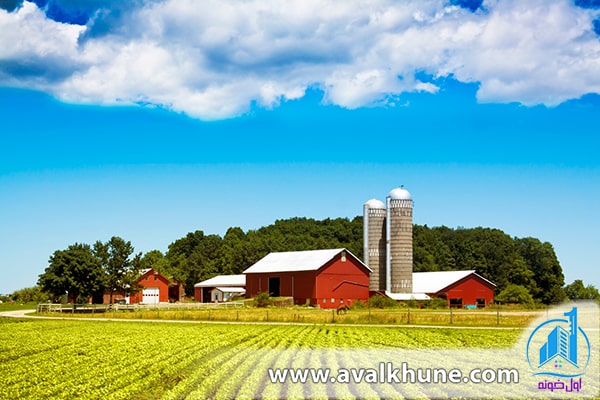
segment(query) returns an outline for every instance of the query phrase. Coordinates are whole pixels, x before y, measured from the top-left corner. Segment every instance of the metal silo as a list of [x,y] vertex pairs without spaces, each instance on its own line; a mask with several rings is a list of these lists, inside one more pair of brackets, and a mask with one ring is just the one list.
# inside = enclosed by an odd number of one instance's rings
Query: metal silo
[[386,199],[387,203],[386,246],[386,291],[393,293],[412,293],[413,252],[412,221],[412,214],[413,204],[411,194],[403,187],[392,189]]
[[370,291],[384,291],[386,288],[385,274],[386,266],[385,256],[386,248],[385,231],[386,209],[385,204],[379,200],[375,199],[371,199],[364,204],[363,209],[363,225],[364,261],[367,266],[372,269],[369,288]]

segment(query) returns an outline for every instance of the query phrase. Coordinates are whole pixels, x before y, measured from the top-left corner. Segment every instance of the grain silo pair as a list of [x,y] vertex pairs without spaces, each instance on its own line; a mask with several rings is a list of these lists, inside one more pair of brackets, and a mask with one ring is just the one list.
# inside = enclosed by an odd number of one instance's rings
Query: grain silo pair
[[412,294],[413,255],[412,218],[413,202],[409,192],[402,186],[390,191],[384,203],[376,199],[371,199],[364,204],[364,262],[372,269],[369,290],[376,292],[385,292],[389,294]]

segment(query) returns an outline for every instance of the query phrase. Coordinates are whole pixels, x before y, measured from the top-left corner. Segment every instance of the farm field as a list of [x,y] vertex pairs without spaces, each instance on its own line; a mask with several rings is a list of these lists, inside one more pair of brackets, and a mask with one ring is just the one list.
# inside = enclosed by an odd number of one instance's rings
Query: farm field
[[[283,394],[282,388],[267,381],[266,368],[289,366],[294,352],[298,350],[299,357],[314,357],[314,352],[301,352],[305,350],[362,349],[389,350],[393,349],[504,348],[516,342],[521,330],[461,329],[423,329],[322,325],[298,325],[142,323],[104,321],[24,320],[0,318],[0,399],[104,398],[110,399],[251,398],[305,397],[302,386],[295,386]],[[324,393],[323,397],[353,398],[358,397],[378,398],[377,392],[367,389],[365,393],[352,392],[349,387],[340,387],[336,393]],[[336,367],[345,362],[343,356],[324,356],[313,363]]]
[[[120,309],[107,312],[92,312],[94,306],[82,306],[87,308],[87,312],[71,314],[69,305],[65,306],[65,311],[57,314],[66,317],[73,316],[79,318],[145,319],[245,322],[294,322],[316,324],[352,324],[431,325],[440,326],[447,325],[483,327],[525,327],[544,312],[525,310],[496,312],[492,310],[438,310],[389,308],[385,309],[355,309],[343,314],[337,314],[335,310],[328,310],[309,308],[261,308],[247,307],[226,309],[219,307],[206,306],[199,308],[183,305],[171,305],[167,304],[156,307],[148,306],[124,310]],[[40,313],[51,316],[58,313]]]

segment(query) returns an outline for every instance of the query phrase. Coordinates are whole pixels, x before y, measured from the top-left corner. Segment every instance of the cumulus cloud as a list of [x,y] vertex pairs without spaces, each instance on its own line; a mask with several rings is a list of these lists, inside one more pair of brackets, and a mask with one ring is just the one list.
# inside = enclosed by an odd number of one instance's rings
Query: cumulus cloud
[[[285,2],[264,0],[154,0],[129,2],[127,8],[108,7],[109,1],[96,0],[88,10],[74,9],[61,12],[59,0],[41,7],[30,1],[0,13],[0,85],[32,88],[45,91],[64,101],[98,104],[139,104],[160,106],[203,119],[217,119],[233,117],[247,112],[253,103],[266,108],[276,107],[283,101],[301,98],[308,88],[318,88],[324,92],[323,102],[349,108],[386,104],[406,92],[438,93],[436,78],[452,77],[461,81],[479,83],[478,100],[484,102],[519,102],[527,105],[544,104],[551,106],[587,93],[600,93],[600,41],[594,30],[600,12],[594,7],[578,7],[568,0],[502,0],[472,1],[416,0],[412,1],[374,0],[355,2],[336,0],[290,0]],[[434,78],[424,82],[418,78],[424,74]]]

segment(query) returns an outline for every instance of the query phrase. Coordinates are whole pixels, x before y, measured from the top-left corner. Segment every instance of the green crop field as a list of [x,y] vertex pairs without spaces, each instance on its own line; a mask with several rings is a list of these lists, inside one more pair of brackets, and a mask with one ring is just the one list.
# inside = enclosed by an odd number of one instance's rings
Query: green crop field
[[[171,323],[50,320],[21,320],[0,318],[0,399],[103,398],[111,399],[186,398],[251,398],[259,396],[281,398],[280,390],[266,384],[266,368],[289,365],[289,356],[279,357],[276,350],[291,349],[378,349],[485,348],[499,348],[512,345],[520,335],[520,330],[462,329],[419,329],[352,326]],[[353,397],[352,393],[341,393],[338,397]],[[334,359],[330,366],[340,363]],[[299,398],[304,397],[300,389]]]

